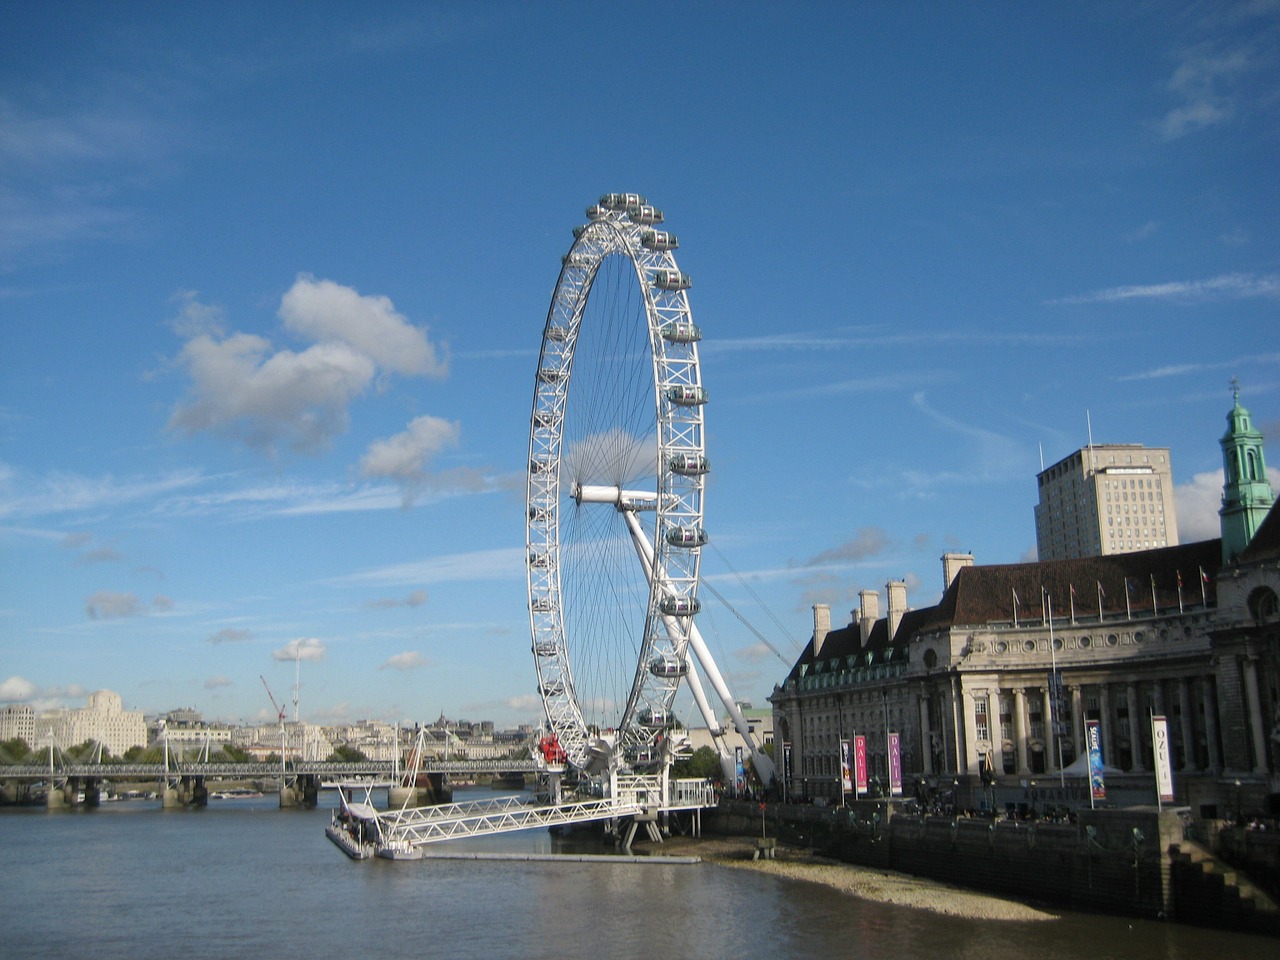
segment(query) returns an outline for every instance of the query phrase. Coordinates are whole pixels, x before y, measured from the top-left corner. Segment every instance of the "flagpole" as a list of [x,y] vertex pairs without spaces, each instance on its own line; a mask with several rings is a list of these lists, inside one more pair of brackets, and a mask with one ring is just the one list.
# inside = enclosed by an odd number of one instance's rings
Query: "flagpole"
[[1127,577],[1125,575],[1124,580],[1127,619],[1132,621],[1129,584]]
[[1150,574],[1150,580],[1153,604],[1153,615],[1157,616],[1159,615],[1156,591],[1156,586],[1154,574]]
[[1099,623],[1103,622],[1103,590],[1101,586],[1100,580],[1096,580],[1098,604]]
[[1016,588],[1011,588],[1013,607],[1013,624],[1016,629],[1018,626],[1018,598],[1016,592]]
[[1057,718],[1060,683],[1056,668],[1056,654],[1052,616],[1052,606],[1051,595],[1042,588],[1042,598],[1047,604],[1050,641],[1051,660],[1050,705],[1050,733],[1056,743],[1061,785],[1065,791],[1065,771],[1062,761],[1062,744],[1057,732]]
[[1075,595],[1074,586],[1069,584],[1069,593],[1070,615],[1071,623],[1074,627],[1076,623],[1074,607],[1074,601]]
[[1202,595],[1202,607],[1207,607],[1207,598],[1206,591],[1207,577],[1202,567],[1199,568],[1200,578],[1200,587]]
[[1184,612],[1182,590],[1182,580],[1180,570],[1176,571],[1176,577],[1178,600],[1179,613],[1182,614]]

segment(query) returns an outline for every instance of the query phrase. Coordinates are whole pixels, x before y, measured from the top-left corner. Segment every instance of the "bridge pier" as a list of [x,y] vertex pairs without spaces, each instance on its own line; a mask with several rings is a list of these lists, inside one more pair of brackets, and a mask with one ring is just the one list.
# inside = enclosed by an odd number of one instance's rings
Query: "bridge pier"
[[301,774],[290,778],[282,782],[279,794],[279,807],[283,809],[301,806],[310,808],[317,806],[320,787],[320,776],[316,774]]
[[162,807],[166,809],[177,809],[189,806],[205,807],[208,803],[208,789],[204,776],[198,775],[192,776],[184,775],[172,780],[163,782],[161,786]]

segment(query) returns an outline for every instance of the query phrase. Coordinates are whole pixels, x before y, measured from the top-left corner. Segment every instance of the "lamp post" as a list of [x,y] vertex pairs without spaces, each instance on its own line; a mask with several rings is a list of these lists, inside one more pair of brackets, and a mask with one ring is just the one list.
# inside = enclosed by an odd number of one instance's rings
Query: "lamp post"
[[1235,794],[1235,812],[1237,823],[1243,823],[1243,812],[1241,808],[1241,782],[1238,778],[1234,780]]

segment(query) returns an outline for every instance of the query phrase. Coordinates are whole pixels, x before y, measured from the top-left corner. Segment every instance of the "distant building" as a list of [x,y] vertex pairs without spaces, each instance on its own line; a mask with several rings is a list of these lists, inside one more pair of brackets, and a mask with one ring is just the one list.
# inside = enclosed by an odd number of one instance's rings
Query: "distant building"
[[1249,412],[1239,404],[1239,392],[1233,382],[1234,406],[1227,416],[1228,430],[1219,442],[1223,452],[1225,485],[1220,515],[1221,519],[1223,560],[1229,562],[1241,554],[1254,538],[1275,501],[1267,475],[1263,449],[1263,436],[1251,423]]
[[52,711],[38,716],[35,723],[35,737],[40,745],[50,741],[59,749],[66,749],[90,741],[103,745],[112,755],[119,756],[132,747],[145,747],[148,741],[146,721],[142,712],[124,711],[120,695],[112,691],[100,690],[89,695],[85,708]]
[[6,741],[20,738],[30,747],[36,747],[36,717],[34,709],[30,705],[22,704],[13,704],[0,708],[0,741]]
[[1178,545],[1178,538],[1169,449],[1148,448],[1138,444],[1111,444],[1084,447],[1037,474],[1039,501],[1035,508],[1037,548],[1039,560],[1056,560],[1127,553]]

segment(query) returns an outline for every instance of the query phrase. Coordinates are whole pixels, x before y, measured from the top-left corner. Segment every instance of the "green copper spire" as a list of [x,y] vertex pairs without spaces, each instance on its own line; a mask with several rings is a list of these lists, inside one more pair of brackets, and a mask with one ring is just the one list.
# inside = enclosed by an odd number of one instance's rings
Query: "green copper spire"
[[1232,377],[1234,406],[1227,416],[1228,429],[1220,441],[1223,452],[1225,480],[1222,505],[1220,510],[1223,560],[1230,563],[1244,550],[1265,518],[1274,500],[1266,472],[1262,434],[1251,426],[1249,411],[1239,403],[1239,383]]

